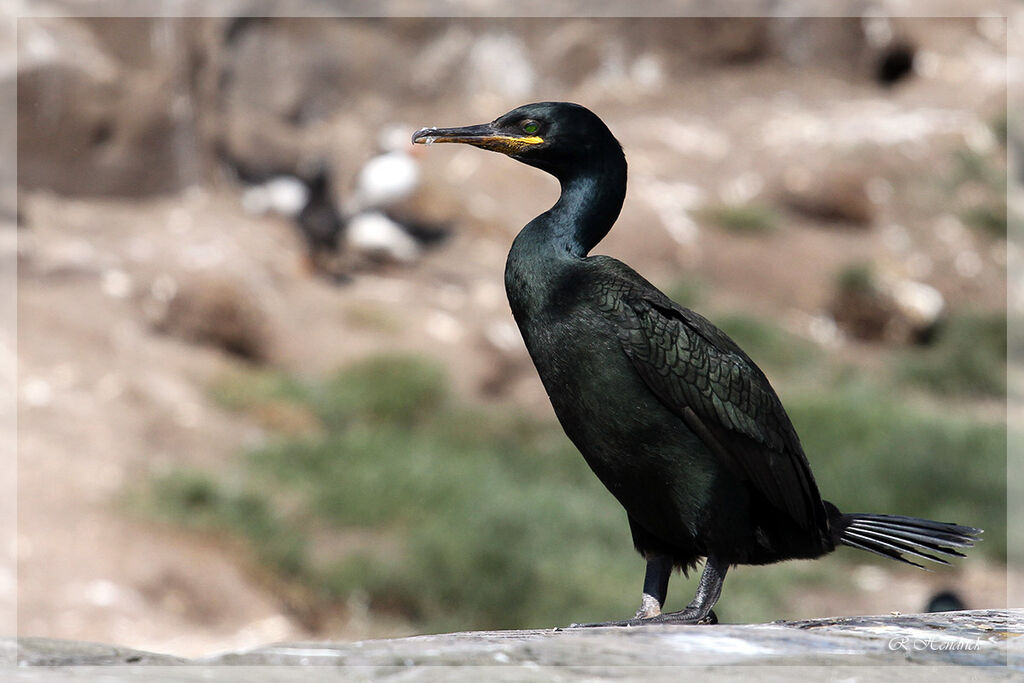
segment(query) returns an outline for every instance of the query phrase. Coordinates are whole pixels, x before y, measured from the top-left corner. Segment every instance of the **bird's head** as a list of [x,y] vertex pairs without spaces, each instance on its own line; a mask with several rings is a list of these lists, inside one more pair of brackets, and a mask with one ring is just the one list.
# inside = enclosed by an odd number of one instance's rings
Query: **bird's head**
[[505,154],[519,161],[542,169],[560,178],[598,161],[610,154],[621,158],[621,147],[603,122],[593,113],[581,105],[564,102],[541,102],[518,107],[488,123],[456,128],[422,128],[413,135],[412,142],[420,144],[443,143],[464,143]]

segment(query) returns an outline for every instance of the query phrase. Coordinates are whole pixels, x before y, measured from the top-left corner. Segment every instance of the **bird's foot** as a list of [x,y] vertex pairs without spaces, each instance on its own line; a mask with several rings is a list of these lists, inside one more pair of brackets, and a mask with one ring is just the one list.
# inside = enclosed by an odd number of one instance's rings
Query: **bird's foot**
[[706,614],[701,614],[699,610],[688,607],[678,612],[663,614],[646,621],[651,623],[674,624],[711,625],[717,624],[718,620],[717,616],[713,610],[708,610]]
[[642,603],[640,608],[634,616],[634,619],[639,619],[650,618],[661,615],[661,602],[655,597],[645,592],[642,597]]
[[717,616],[712,609],[705,615],[701,615],[698,610],[688,608],[677,612],[656,615],[648,617],[639,616],[627,620],[580,624],[578,623],[571,624],[568,628],[630,627],[652,625],[711,625],[719,623]]

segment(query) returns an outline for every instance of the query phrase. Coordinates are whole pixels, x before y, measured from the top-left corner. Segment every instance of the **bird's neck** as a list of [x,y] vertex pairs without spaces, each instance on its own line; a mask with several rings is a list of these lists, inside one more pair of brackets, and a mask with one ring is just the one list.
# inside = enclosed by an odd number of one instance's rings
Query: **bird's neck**
[[626,162],[616,144],[616,153],[568,173],[556,173],[561,183],[561,195],[553,207],[530,222],[519,233],[512,246],[506,266],[506,290],[514,311],[539,304],[564,267],[580,260],[608,233],[618,216],[624,199],[626,184]]
[[614,153],[605,155],[589,163],[565,172],[554,172],[561,185],[560,197],[553,207],[526,225],[516,239],[512,250],[526,249],[532,252],[532,258],[541,259],[546,255],[557,257],[583,258],[608,233],[618,216],[624,199],[626,184],[626,161],[617,145]]
[[561,185],[561,193],[558,201],[550,210],[533,221],[524,231],[530,230],[537,233],[553,248],[563,251],[576,258],[583,258],[607,234],[618,217],[624,198],[626,187],[626,163],[620,149],[616,148],[614,154],[610,154],[593,163],[566,174],[558,174]]

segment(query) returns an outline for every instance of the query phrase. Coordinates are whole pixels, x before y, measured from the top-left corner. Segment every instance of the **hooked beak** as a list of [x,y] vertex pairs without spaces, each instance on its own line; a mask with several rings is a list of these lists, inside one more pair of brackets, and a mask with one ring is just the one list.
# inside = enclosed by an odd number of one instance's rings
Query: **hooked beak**
[[448,143],[463,143],[510,155],[515,154],[544,141],[540,136],[517,136],[496,130],[491,123],[455,128],[423,128],[413,134],[412,141],[415,144]]

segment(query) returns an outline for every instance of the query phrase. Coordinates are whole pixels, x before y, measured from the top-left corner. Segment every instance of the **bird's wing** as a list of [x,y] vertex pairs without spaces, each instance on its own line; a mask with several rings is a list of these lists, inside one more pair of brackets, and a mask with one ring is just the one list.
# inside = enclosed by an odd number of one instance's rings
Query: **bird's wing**
[[760,369],[728,336],[703,317],[671,301],[639,276],[640,283],[614,278],[600,285],[600,307],[612,319],[624,352],[652,392],[675,413],[739,476],[750,481],[774,506],[787,512],[800,526],[813,527],[821,524],[824,512],[817,488],[795,431],[777,395]]

